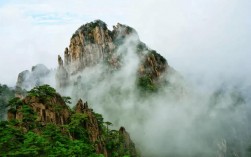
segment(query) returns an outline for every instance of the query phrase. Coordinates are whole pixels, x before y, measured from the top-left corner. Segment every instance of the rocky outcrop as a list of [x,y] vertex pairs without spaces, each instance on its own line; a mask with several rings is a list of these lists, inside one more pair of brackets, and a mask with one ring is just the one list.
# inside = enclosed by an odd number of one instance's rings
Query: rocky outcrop
[[129,133],[124,129],[126,128],[122,127],[119,129],[119,133],[123,140],[123,148],[124,150],[128,150],[129,151],[131,156],[134,157],[138,156],[137,153],[135,146],[135,145],[131,139]]
[[104,154],[105,157],[107,157],[108,156],[106,146],[105,148],[105,143],[103,138],[102,137],[102,131],[99,126],[97,119],[94,114],[92,110],[93,109],[89,109],[88,106],[87,102],[83,103],[81,99],[77,103],[75,111],[77,113],[82,113],[86,115],[87,117],[86,123],[84,125],[84,129],[85,127],[87,131],[89,136],[89,140],[94,143],[95,143],[95,148],[97,153],[100,154]]
[[[137,32],[132,28],[128,26],[124,25],[118,23],[117,25],[113,27],[113,30],[109,30],[104,22],[100,20],[88,23],[80,27],[73,35],[70,41],[69,48],[65,48],[64,55],[64,64],[60,60],[58,71],[62,71],[64,68],[70,77],[80,72],[87,67],[93,66],[102,62],[104,65],[108,65],[110,69],[117,69],[123,64],[127,64],[120,62],[124,59],[122,54],[118,54],[117,50],[122,46],[133,47],[140,60],[140,64],[138,67],[138,71],[139,77],[144,76],[148,76],[155,82],[157,81],[161,74],[163,74],[169,67],[166,60],[159,54],[155,51],[150,49],[143,43],[139,39]],[[59,84],[63,85],[62,79],[57,79]],[[128,45],[123,45],[129,40],[131,40]]]
[[22,71],[22,72],[18,74],[18,77],[16,85],[18,87],[24,88],[28,88],[28,85],[26,83],[27,79],[28,81],[30,76],[30,71],[28,70],[24,70],[26,71]]
[[42,85],[44,83],[44,79],[46,79],[49,75],[50,71],[46,66],[42,64],[39,64],[32,67],[31,71],[27,70],[23,71],[24,72],[19,73],[16,85],[17,88],[24,89],[30,89],[34,87],[35,86]]
[[112,38],[111,33],[112,32],[107,29],[106,24],[101,21],[94,21],[96,22],[88,23],[80,27],[73,35],[70,41],[69,49],[67,48],[65,49],[64,56],[65,64],[66,68],[69,72],[73,74],[77,72],[78,71],[80,71],[86,67],[94,65],[98,63],[105,58],[106,55],[110,53],[115,50],[115,46],[112,42]]
[[[84,125],[88,133],[90,141],[94,143],[95,143],[95,148],[97,153],[100,154],[104,154],[105,157],[109,156],[113,156],[110,154],[112,154],[111,150],[107,150],[106,146],[106,142],[111,142],[109,141],[112,139],[106,140],[102,136],[102,131],[99,124],[97,119],[92,109],[88,108],[88,104],[87,102],[83,103],[81,99],[80,99],[77,104],[75,110],[76,113],[82,113],[86,115],[87,117],[86,123]],[[126,152],[132,157],[135,157],[140,156],[137,153],[135,146],[135,145],[131,139],[129,134],[125,129],[124,127],[120,127],[118,134],[119,132],[120,143],[119,143],[121,151]],[[107,130],[108,132],[108,127]]]
[[[53,123],[59,125],[64,125],[68,123],[71,113],[68,107],[63,100],[61,96],[57,94],[53,97],[49,99],[45,102],[39,98],[35,96],[28,96],[22,100],[23,104],[27,105],[36,113],[37,117],[36,121],[44,125],[48,123]],[[8,118],[9,120],[14,119],[19,120],[21,121],[24,117],[23,110],[24,106],[20,105],[19,107],[18,105],[16,109],[13,113],[13,110],[9,110],[8,113]]]
[[61,57],[59,55],[58,58],[58,66],[59,64],[56,75],[57,85],[59,87],[64,87],[68,85],[69,81],[69,75],[67,71],[63,65],[63,61]]

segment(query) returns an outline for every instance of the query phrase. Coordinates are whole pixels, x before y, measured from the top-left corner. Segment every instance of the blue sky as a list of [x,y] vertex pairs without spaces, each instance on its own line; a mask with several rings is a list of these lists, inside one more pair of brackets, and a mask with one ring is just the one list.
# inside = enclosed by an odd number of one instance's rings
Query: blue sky
[[0,66],[0,83],[4,83],[14,86],[18,73],[26,69],[30,69],[35,64],[42,63],[51,68],[56,68],[57,64],[57,54],[63,54],[64,48],[68,46],[71,35],[80,26],[85,23],[96,19],[100,19],[106,22],[110,28],[118,22],[133,26],[138,32],[141,40],[167,58],[169,64],[179,71],[185,76],[189,77],[191,76],[200,78],[204,77],[216,80],[223,77],[228,78],[240,77],[249,80],[251,73],[251,64],[249,60],[251,57],[250,47],[251,35],[251,0],[202,0],[147,0],[143,1],[135,0],[122,0],[118,1],[112,0],[101,1],[95,0],[74,0],[70,1],[64,0],[58,1],[42,0],[28,0],[24,1],[14,0],[0,0],[0,39],[1,43],[0,50],[1,59]]

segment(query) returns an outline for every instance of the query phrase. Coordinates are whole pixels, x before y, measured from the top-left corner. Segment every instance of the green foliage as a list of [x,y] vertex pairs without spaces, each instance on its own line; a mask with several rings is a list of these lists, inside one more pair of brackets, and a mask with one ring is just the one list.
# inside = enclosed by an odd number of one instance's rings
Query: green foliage
[[50,98],[54,97],[57,94],[55,89],[51,87],[48,85],[41,85],[43,86],[38,86],[34,88],[29,91],[28,92],[28,96],[34,96],[39,98],[41,100],[39,101],[45,102]]
[[0,121],[3,120],[4,116],[5,115],[7,111],[6,112],[7,108],[7,105],[10,99],[12,99],[14,96],[14,90],[10,89],[7,85],[1,85],[0,83]]
[[3,122],[0,122],[0,156],[12,155],[16,155],[19,150],[20,150],[22,143],[22,142],[24,138],[22,133],[20,129],[16,128],[9,124],[11,123],[6,121],[1,121]]
[[109,131],[109,130],[108,126],[112,125],[112,123],[107,121],[108,122],[104,122],[105,125],[106,123],[107,131],[107,135]]
[[87,116],[84,114],[80,113],[76,113],[72,115],[71,118],[71,122],[68,124],[72,127],[75,128],[79,126],[79,125],[84,123],[87,119]]
[[78,31],[80,30],[82,34],[83,33],[84,34],[85,42],[86,44],[93,43],[94,43],[94,37],[93,32],[94,30],[97,26],[103,28],[104,30],[108,30],[106,23],[102,22],[104,21],[98,20],[93,21],[95,22],[91,22],[81,26],[72,36],[72,38],[77,37],[79,33]]
[[21,123],[22,121],[22,126],[26,127],[27,129],[31,129],[35,127],[35,123],[34,123],[37,118],[36,114],[33,109],[23,102],[20,98],[16,97],[12,99],[11,99],[8,104],[7,106],[10,107],[9,112],[16,113],[18,109],[18,112],[22,113],[22,117],[23,116]]
[[49,143],[49,141],[42,136],[39,135],[31,131],[27,132],[29,133],[24,134],[24,138],[22,146],[21,144],[20,154],[27,156],[36,156],[41,155],[41,156],[46,154],[47,152],[42,148],[45,148]]
[[86,156],[95,155],[93,146],[90,144],[82,140],[72,140],[64,133],[62,131],[59,127],[53,124],[48,124],[44,130],[43,129],[42,136],[44,137],[48,140],[49,144],[43,149],[51,156]]
[[56,90],[48,85],[46,84],[47,85],[38,86],[34,88],[29,91],[28,92],[29,95],[32,96],[38,96],[36,97],[43,96],[54,96],[56,94]]
[[71,104],[71,100],[70,102],[71,98],[69,97],[62,97],[64,102],[66,103],[64,104]]
[[103,126],[104,122],[103,119],[104,121],[104,119],[101,114],[95,113],[94,111],[93,115],[94,114],[97,120],[99,129],[105,134],[106,133],[105,128],[104,124]]
[[138,86],[141,91],[146,92],[153,92],[157,91],[157,88],[152,81],[150,77],[146,76],[141,76],[143,77],[139,77],[138,80]]
[[111,152],[111,156],[114,157],[129,157],[130,152],[129,150],[125,150],[124,145],[124,141],[125,143],[123,136],[118,132],[120,131],[114,130],[110,130],[108,134],[106,136],[106,147],[109,152]]
[[159,54],[154,50],[151,50],[149,54],[154,56],[157,62],[159,63],[166,64],[167,62],[165,58]]
[[10,122],[2,121],[4,122],[0,122],[0,156],[28,156],[26,157],[35,156],[66,156],[64,157],[73,156],[84,156],[101,157],[101,155],[96,154],[94,149],[92,145],[82,140],[71,140],[67,135],[63,133],[61,128],[53,124],[47,124],[40,134],[30,130],[31,131],[25,132],[17,127],[13,126]]
[[107,149],[113,152],[117,152],[113,150],[117,150],[119,148],[120,144],[119,132],[115,130],[113,130],[111,131],[107,134],[106,140],[107,146],[106,144]]
[[35,121],[37,118],[36,114],[29,106],[25,104],[25,105],[22,106],[21,111],[21,112],[23,115],[22,121],[23,125],[24,126],[28,129],[32,129],[36,126]]
[[140,42],[139,42],[137,46],[137,52],[141,52],[147,49],[147,47],[144,43]]
[[14,98],[13,98],[8,102],[7,106],[11,108],[16,108],[14,109],[18,108],[18,107],[23,105],[24,104],[20,98],[16,97]]
[[[42,123],[37,120],[37,114],[25,101],[18,98],[14,98],[9,101],[8,105],[15,114],[18,112],[22,116],[21,120],[4,121],[0,122],[0,156],[8,156],[41,157],[49,156],[58,157],[78,156],[93,157],[104,157],[103,155],[97,154],[95,152],[94,146],[96,143],[91,142],[86,127],[89,122],[86,114],[72,112],[69,122],[65,125],[58,125],[50,123]],[[117,130],[109,130],[108,126],[112,124],[111,122],[104,122],[101,114],[95,113],[93,112],[97,120],[99,129],[102,134],[101,140],[106,143],[105,144],[109,154],[114,157],[121,157],[130,153],[126,150],[124,150],[124,146],[123,139]],[[36,97],[48,103],[48,99],[55,96],[60,97],[55,90],[48,85],[35,87],[35,88],[28,92],[28,96],[32,97]],[[51,108],[58,112],[63,108],[58,104],[48,104],[55,108]],[[65,97],[61,100],[67,103],[70,99],[69,97]]]
[[80,113],[76,113],[71,116],[71,120],[68,126],[67,126],[71,135],[76,139],[82,139],[86,141],[88,141],[87,132],[83,126],[83,125],[86,121],[87,120],[87,116],[84,114]]
[[102,124],[104,119],[101,114],[95,113],[94,114],[99,124]]

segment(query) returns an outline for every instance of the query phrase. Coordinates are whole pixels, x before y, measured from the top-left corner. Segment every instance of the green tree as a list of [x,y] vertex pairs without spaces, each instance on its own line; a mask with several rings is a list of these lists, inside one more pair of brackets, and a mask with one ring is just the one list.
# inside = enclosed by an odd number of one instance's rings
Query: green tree
[[107,131],[107,135],[109,133],[109,129],[108,126],[112,125],[112,123],[108,121],[103,123],[107,124],[106,125]]
[[56,96],[57,94],[55,89],[46,84],[47,85],[38,86],[34,88],[29,91],[28,92],[28,96],[34,96],[38,98],[39,98],[40,101],[44,103],[45,103],[51,98]]
[[46,155],[46,151],[44,150],[45,146],[49,144],[49,141],[42,136],[39,135],[31,131],[27,132],[29,133],[24,134],[24,138],[22,146],[21,144],[20,154],[28,156],[41,156]]
[[138,83],[137,81],[139,89],[143,92],[153,92],[157,91],[157,88],[155,84],[154,84],[149,76],[142,76],[138,78]]
[[1,123],[0,121],[0,156],[16,155],[19,154],[19,151],[21,147],[24,137],[21,130],[12,126],[10,122],[6,121],[2,121]]
[[85,123],[87,119],[87,115],[85,114],[80,113],[76,113],[71,116],[71,120],[68,126],[67,126],[69,130],[71,135],[76,139],[82,139],[86,141],[87,141],[88,137],[87,136],[87,132],[84,127],[84,123]]
[[14,90],[10,89],[7,85],[1,85],[0,83],[0,121],[3,120],[5,115],[6,115],[7,111],[7,105],[10,99],[12,99],[15,95],[15,94]]

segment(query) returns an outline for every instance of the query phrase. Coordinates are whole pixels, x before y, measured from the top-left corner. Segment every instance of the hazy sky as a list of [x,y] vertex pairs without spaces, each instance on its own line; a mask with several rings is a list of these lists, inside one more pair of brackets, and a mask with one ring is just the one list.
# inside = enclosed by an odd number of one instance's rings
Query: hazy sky
[[132,26],[137,30],[142,41],[146,43],[150,48],[155,49],[167,59],[170,65],[179,71],[183,76],[198,79],[203,78],[207,78],[211,83],[218,79],[226,79],[230,80],[243,79],[243,81],[250,81],[251,69],[251,41],[251,0],[147,0],[143,1],[135,0],[108,0],[104,1],[92,0],[73,0],[69,1],[65,0],[56,1],[42,0],[27,0],[23,1],[17,0],[0,0],[0,73],[0,83],[4,83],[12,86],[15,85],[18,73],[26,69],[30,69],[32,65],[42,63],[51,68],[56,68],[57,64],[57,54],[63,54],[64,48],[68,46],[70,38],[76,29],[84,23],[92,21],[96,19],[100,19],[107,23],[110,28],[118,22]]

